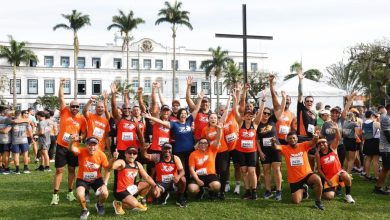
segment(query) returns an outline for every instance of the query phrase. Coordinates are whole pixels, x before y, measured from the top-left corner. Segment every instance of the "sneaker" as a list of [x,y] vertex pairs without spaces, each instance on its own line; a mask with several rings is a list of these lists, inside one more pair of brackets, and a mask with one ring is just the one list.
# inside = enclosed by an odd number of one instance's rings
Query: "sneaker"
[[38,171],[44,171],[44,168],[41,164],[39,167],[34,170]]
[[53,163],[56,161],[53,159],[52,159],[48,162]]
[[249,199],[253,200],[257,200],[258,197],[257,192],[258,191],[252,190],[251,194],[251,198]]
[[147,203],[146,198],[140,195],[139,194],[136,198],[138,202],[145,206],[147,206]]
[[125,213],[125,212],[122,207],[122,203],[119,201],[114,200],[112,204],[113,204],[113,207],[116,215],[124,215]]
[[321,201],[315,201],[315,208],[322,210],[326,210],[325,209]]
[[270,191],[265,191],[263,198],[265,199],[269,199],[273,197],[273,193]]
[[308,185],[304,184],[303,187],[304,191],[303,195],[303,199],[308,199],[309,197],[309,189]]
[[177,204],[180,208],[184,208],[188,206],[187,205],[186,201],[184,197],[180,198],[176,200],[176,206]]
[[196,200],[200,200],[203,199],[205,192],[204,188],[202,187],[200,187],[200,190],[197,194],[195,198]]
[[83,209],[80,214],[80,220],[87,220],[89,215],[90,214],[88,210],[85,210]]
[[240,185],[235,185],[234,194],[239,195],[240,193]]
[[66,198],[70,201],[73,201],[77,199],[75,197],[73,193],[74,192],[68,192],[66,197],[68,197]]
[[379,187],[375,187],[373,191],[373,192],[377,194],[388,195],[390,194],[390,190],[389,192],[385,191],[381,188]]
[[132,211],[147,211],[147,207],[141,204],[142,203],[137,203],[136,207],[133,208]]
[[12,171],[13,174],[17,174],[17,175],[21,174],[19,170]]
[[85,190],[85,199],[87,203],[90,203],[90,195],[89,190]]
[[352,196],[348,194],[349,195],[345,195],[345,198],[343,199],[345,199],[347,203],[355,203],[355,201],[352,197]]
[[230,186],[227,182],[225,186],[225,193],[229,192],[230,190]]
[[160,204],[162,205],[166,205],[168,200],[170,196],[171,195],[167,192],[165,192],[161,195],[160,200]]
[[275,200],[277,201],[281,201],[282,200],[282,196],[281,191],[276,191],[275,194]]
[[386,193],[390,194],[390,186],[387,186],[384,191]]
[[9,175],[10,173],[10,171],[8,170],[6,170],[1,174],[5,175]]
[[26,174],[30,174],[31,173],[29,169],[24,169],[23,173]]
[[59,199],[59,195],[57,194],[53,194],[52,198],[51,205],[58,205]]
[[4,170],[5,171],[2,167],[0,170],[0,174],[3,174]]
[[105,211],[104,206],[97,203],[96,202],[95,207],[97,211],[97,214],[101,216],[105,214]]
[[245,199],[251,199],[252,195],[251,191],[250,190],[246,190],[246,191],[242,198]]
[[45,172],[49,172],[53,171],[49,168],[44,168],[43,172],[44,171]]

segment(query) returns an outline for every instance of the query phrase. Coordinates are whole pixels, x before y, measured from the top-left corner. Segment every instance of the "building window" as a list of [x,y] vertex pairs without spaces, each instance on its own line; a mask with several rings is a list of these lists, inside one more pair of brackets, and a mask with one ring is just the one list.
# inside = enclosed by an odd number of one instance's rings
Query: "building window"
[[138,79],[133,79],[132,84],[133,88],[138,88],[139,86],[139,84]]
[[256,72],[258,70],[258,66],[257,63],[251,63],[251,70],[252,72]]
[[38,80],[36,79],[28,79],[27,82],[28,87],[27,88],[27,93],[30,94],[38,94]]
[[71,81],[70,80],[66,80],[64,86],[64,94],[68,95],[71,94]]
[[144,69],[150,70],[151,68],[151,60],[149,59],[144,59],[143,63],[144,67]]
[[[16,79],[16,94],[21,94],[21,81],[20,79]],[[13,79],[11,79],[10,82],[10,87],[9,85],[10,90],[10,94],[13,94]]]
[[60,59],[61,63],[61,67],[68,68],[70,64],[70,60],[69,57],[63,57],[63,55]]
[[131,59],[131,68],[136,69],[140,68],[139,67],[139,60],[137,59]]
[[55,81],[53,80],[44,80],[44,93],[47,94],[54,94],[55,92]]
[[30,60],[30,61],[29,65],[30,63],[30,67],[36,67],[37,65],[37,61],[35,60]]
[[144,82],[144,92],[149,93],[151,92],[151,80],[149,79],[145,79]]
[[175,78],[175,93],[178,94],[179,94],[179,82],[178,78]]
[[95,95],[100,95],[101,93],[101,80],[92,80],[92,94]]
[[196,69],[196,61],[189,61],[189,68],[191,71],[195,71]]
[[197,95],[197,82],[193,82],[191,86],[191,95]]
[[47,67],[53,67],[54,61],[54,57],[52,56],[44,56],[44,66]]
[[122,65],[122,59],[120,58],[114,58],[114,68],[119,69],[121,69]]
[[78,57],[78,68],[85,68],[85,57]]
[[85,103],[79,103],[79,112],[82,112],[84,107],[85,107]]
[[[220,82],[219,81],[218,86],[219,95],[222,95],[222,82]],[[214,82],[214,95],[218,94],[217,93],[217,82]]]
[[101,64],[101,59],[99,58],[92,58],[92,67],[95,68],[99,69]]
[[[178,60],[176,60],[175,70],[178,70]],[[173,69],[173,60],[171,60],[171,69]]]
[[158,70],[162,70],[163,68],[163,60],[155,60],[155,68]]
[[19,102],[17,105],[16,103],[16,109],[17,111],[21,111],[22,110],[21,105]]
[[202,91],[203,91],[205,95],[209,95],[210,93],[209,82],[202,82],[201,86],[202,84]]
[[86,93],[86,80],[78,80],[77,83],[77,94],[80,95],[85,95]]
[[239,62],[239,70],[243,71],[244,67],[244,63],[243,62]]

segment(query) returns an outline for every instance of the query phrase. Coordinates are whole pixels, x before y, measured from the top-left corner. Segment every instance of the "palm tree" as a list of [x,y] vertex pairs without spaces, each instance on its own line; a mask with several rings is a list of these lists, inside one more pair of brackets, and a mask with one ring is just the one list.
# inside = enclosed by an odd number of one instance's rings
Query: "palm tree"
[[[317,81],[317,82],[322,78],[323,74],[317,69],[309,69],[303,73],[304,77],[311,80]],[[290,74],[286,75],[284,79],[284,81],[291,79],[298,75],[298,72],[302,71],[302,64],[297,62],[294,62],[290,67]]]
[[[205,60],[201,62],[200,68],[205,69],[206,74],[206,78],[210,77],[211,72],[214,71],[214,76],[216,77],[216,81],[217,101],[217,106],[219,106],[219,81],[222,75],[222,72],[226,71],[229,62],[232,62],[232,59],[228,56],[228,52],[229,51],[225,50],[222,51],[220,46],[219,45],[216,49],[212,48],[209,48],[210,53],[211,51],[212,59],[208,60]],[[210,87],[211,89],[211,84]]]
[[53,28],[54,31],[59,28],[62,28],[73,31],[73,36],[74,56],[74,99],[77,99],[77,66],[78,62],[79,46],[79,42],[77,33],[79,30],[87,25],[91,25],[89,15],[84,15],[80,12],[75,11],[77,10],[72,10],[72,14],[61,14],[61,16],[68,20],[69,24],[69,25],[62,23],[55,25]]
[[26,42],[18,42],[13,39],[12,36],[9,36],[9,46],[0,45],[0,58],[4,58],[8,61],[7,62],[11,64],[13,68],[13,108],[16,109],[16,71],[18,67],[19,67],[21,63],[25,63],[27,65],[30,61],[30,60],[34,61],[38,61],[38,59],[34,52],[29,49],[26,48]]
[[178,26],[179,25],[183,25],[187,27],[191,30],[193,29],[192,25],[190,24],[189,17],[188,18],[189,12],[187,11],[183,11],[180,9],[183,3],[175,1],[174,5],[171,5],[167,0],[164,4],[166,8],[160,9],[160,10],[158,14],[159,18],[156,20],[155,25],[159,25],[160,23],[167,22],[171,24],[172,24],[171,30],[172,28],[173,48],[173,71],[172,92],[172,97],[174,100],[175,96],[175,82],[176,74],[175,76],[176,64],[176,48],[175,44],[176,33]]
[[228,61],[226,72],[224,76],[224,80],[223,83],[226,89],[232,89],[236,83],[242,82],[243,76],[243,74],[237,66],[235,62],[233,61],[229,62]]
[[127,15],[121,10],[119,10],[119,15],[116,15],[112,17],[112,21],[113,23],[107,27],[107,30],[111,30],[112,28],[116,28],[120,31],[123,38],[122,51],[126,48],[126,63],[127,61],[126,70],[126,77],[128,83],[129,81],[129,43],[134,38],[128,34],[134,29],[136,29],[139,24],[145,23],[145,21],[141,18],[134,18],[134,13],[130,9],[130,11]]
[[360,74],[361,72],[352,66],[352,62],[345,64],[341,61],[337,63],[327,67],[326,70],[329,76],[328,78],[327,76],[327,83],[332,86],[345,90],[348,93],[346,94],[350,94],[354,91],[358,92],[362,92],[364,89],[364,87],[360,78]]

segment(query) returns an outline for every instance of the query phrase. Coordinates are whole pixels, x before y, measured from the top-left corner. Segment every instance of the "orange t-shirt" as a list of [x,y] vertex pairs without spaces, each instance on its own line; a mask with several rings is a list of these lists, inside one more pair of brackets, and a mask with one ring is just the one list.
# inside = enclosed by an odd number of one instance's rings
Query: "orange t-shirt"
[[288,177],[288,182],[290,183],[294,183],[298,182],[312,172],[308,159],[308,155],[307,153],[311,148],[310,144],[309,146],[310,141],[305,141],[307,142],[299,143],[297,144],[296,148],[294,148],[289,145],[283,145],[282,144],[280,152],[284,156],[286,164]]
[[87,148],[79,148],[80,152],[78,156],[79,170],[78,168],[77,178],[88,182],[91,182],[97,179],[101,178],[101,167],[106,168],[109,166],[109,163],[106,156],[103,152],[98,149],[96,151],[94,155],[90,155]]
[[86,116],[87,124],[87,137],[94,136],[98,138],[99,142],[98,146],[100,147],[98,148],[104,152],[105,146],[105,138],[109,132],[110,130],[109,122],[108,121],[104,116],[100,116],[96,114],[87,113],[87,118]]
[[231,111],[228,115],[226,120],[223,126],[223,133],[224,139],[227,145],[229,151],[234,150],[236,146],[236,144],[238,140],[238,125],[235,119],[234,112],[235,111]]
[[287,135],[290,131],[291,129],[291,124],[295,116],[293,115],[295,114],[289,111],[284,111],[279,119],[276,124],[277,138],[283,140],[287,140]]
[[190,167],[194,167],[197,174],[199,176],[207,175],[212,174],[216,174],[215,165],[215,160],[217,152],[217,150],[216,146],[212,145],[210,146],[209,146],[207,150],[203,152],[199,149],[196,150],[191,153],[189,159],[188,163]]
[[200,139],[201,137],[202,132],[203,128],[207,126],[208,124],[208,120],[209,114],[201,112],[198,112],[198,113],[195,119],[194,124],[195,124],[194,135],[196,141]]
[[152,139],[152,143],[150,149],[156,151],[161,151],[161,146],[165,143],[170,143],[170,139],[171,135],[170,133],[170,129],[158,123],[154,123],[152,126],[152,135],[153,133]]
[[[60,113],[60,127],[59,132],[57,138],[57,144],[58,144],[66,148],[68,148],[69,143],[71,139],[70,135],[74,134],[78,134],[81,132],[80,131],[84,133],[86,130],[86,121],[84,117],[80,114],[78,114],[75,116],[73,115],[68,107],[65,107]],[[74,145],[78,147],[79,146],[79,142],[75,142]]]
[[[205,138],[209,140],[209,142],[216,141],[217,131],[216,127],[205,126],[207,127],[203,128],[201,138]],[[224,138],[221,138],[220,141],[220,147],[218,149],[218,153],[227,151],[228,149],[226,142]],[[222,135],[223,137],[223,132]]]

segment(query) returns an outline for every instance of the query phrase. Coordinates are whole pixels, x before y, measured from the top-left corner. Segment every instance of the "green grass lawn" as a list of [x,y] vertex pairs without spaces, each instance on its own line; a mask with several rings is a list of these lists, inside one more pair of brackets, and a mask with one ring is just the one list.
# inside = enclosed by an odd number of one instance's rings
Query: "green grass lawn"
[[[309,200],[305,200],[299,205],[290,204],[290,190],[287,183],[283,182],[283,199],[279,202],[272,199],[266,200],[261,198],[265,190],[258,190],[259,197],[258,201],[246,201],[231,193],[228,193],[225,201],[209,202],[206,195],[204,201],[198,202],[189,199],[188,208],[178,208],[174,203],[174,197],[170,198],[168,204],[164,206],[154,205],[148,205],[148,211],[143,213],[127,211],[125,216],[115,216],[111,203],[113,199],[112,193],[105,205],[106,213],[105,217],[98,217],[94,207],[95,197],[91,195],[90,212],[90,219],[166,219],[316,219],[333,219],[337,220],[346,219],[390,219],[390,196],[372,194],[373,184],[356,175],[353,180],[352,195],[356,201],[355,205],[347,204],[341,197],[331,201],[324,201],[326,211],[321,211],[314,208],[314,202],[312,193]],[[77,219],[81,209],[77,201],[71,202],[66,200],[66,174],[61,185],[59,206],[50,206],[54,171],[47,173],[32,170],[32,174],[11,175],[0,175],[0,219]],[[108,189],[112,189],[113,179],[111,178]],[[34,170],[36,165],[32,164],[29,169]],[[285,181],[287,172],[283,171]]]

